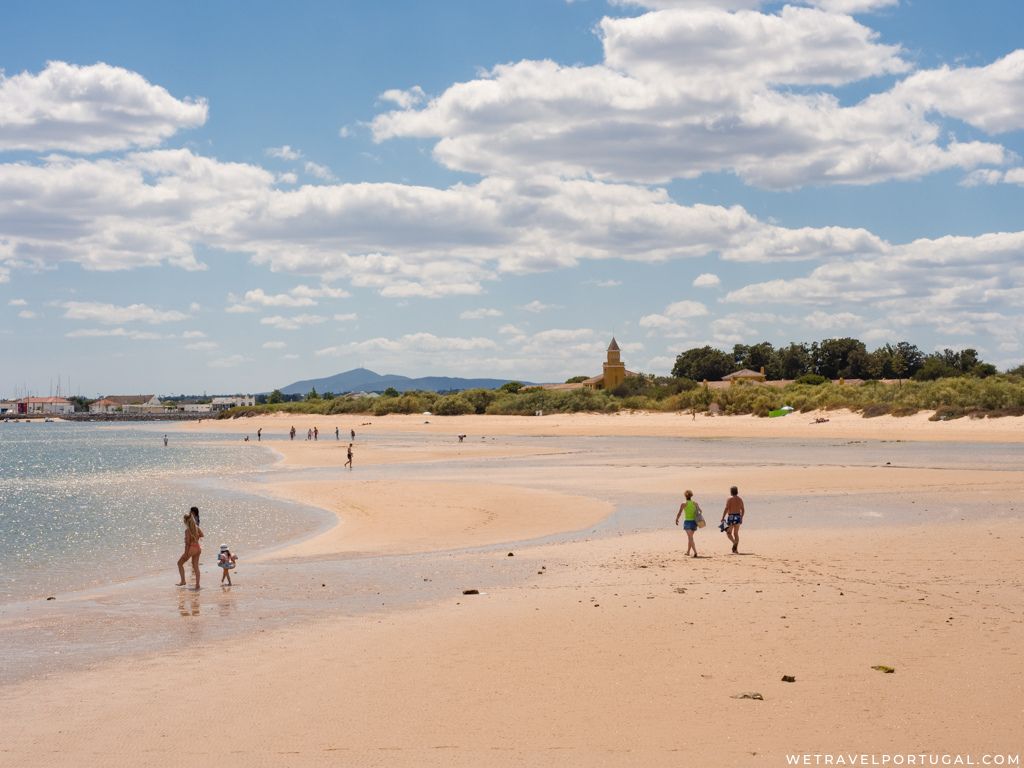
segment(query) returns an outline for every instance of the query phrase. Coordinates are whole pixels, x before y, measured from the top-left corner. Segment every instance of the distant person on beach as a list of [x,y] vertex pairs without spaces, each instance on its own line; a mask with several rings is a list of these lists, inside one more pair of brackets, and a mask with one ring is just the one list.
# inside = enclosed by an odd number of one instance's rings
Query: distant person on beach
[[340,440],[340,436],[339,429],[340,428],[336,427],[335,432],[336,440]]
[[168,437],[165,433],[163,436],[163,443],[166,448],[168,445]]
[[694,534],[698,528],[698,516],[703,514],[699,504],[693,498],[693,492],[687,489],[684,494],[685,500],[680,506],[674,523],[678,526],[680,517],[684,519],[683,527],[688,537],[688,542],[687,555],[691,555],[691,549],[693,557],[697,557],[697,552],[694,539]]
[[[191,559],[193,573],[195,578],[195,589],[200,590],[200,579],[199,558],[202,552],[201,541],[204,535],[202,530],[196,522],[197,516],[190,513],[183,516],[183,521],[185,525],[185,533],[184,537],[185,549],[177,563],[180,579],[176,586],[186,586],[184,564]],[[192,509],[198,512],[197,508]]]
[[258,442],[261,442],[261,438],[262,428],[258,428],[257,431],[257,438]]
[[221,581],[222,585],[226,581],[228,586],[232,585],[230,574],[230,570],[234,568],[238,558],[230,550],[227,544],[221,544],[218,558],[218,565],[222,570],[222,576]]
[[351,471],[353,464],[352,466],[353,458],[353,443],[349,443],[347,450],[347,460],[344,466],[347,466]]
[[296,431],[294,426],[292,426],[290,430],[290,440],[294,440],[295,435]]
[[313,431],[313,437],[314,441],[318,441],[318,428],[314,426]]
[[738,494],[738,488],[734,485],[730,490],[730,496],[725,505],[722,515],[722,520],[726,525],[726,533],[729,539],[732,543],[732,553],[738,553],[739,535],[740,526],[742,525],[745,512],[744,502]]
[[350,436],[352,441],[354,441],[356,436],[354,429],[351,429],[350,432]]

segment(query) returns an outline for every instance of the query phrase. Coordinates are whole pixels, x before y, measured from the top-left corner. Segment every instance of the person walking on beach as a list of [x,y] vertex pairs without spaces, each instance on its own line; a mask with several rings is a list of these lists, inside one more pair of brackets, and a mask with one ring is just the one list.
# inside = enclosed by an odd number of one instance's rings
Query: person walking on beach
[[168,437],[165,433],[163,436],[163,443],[166,448],[168,445]]
[[730,490],[730,496],[725,505],[722,515],[722,520],[726,526],[725,532],[732,543],[732,553],[738,553],[739,535],[740,526],[742,525],[745,512],[744,502],[738,494],[738,488],[734,485]]
[[262,428],[258,428],[257,431],[257,438],[258,442],[261,442],[261,438]]
[[693,498],[693,492],[687,489],[684,494],[685,499],[680,506],[674,523],[678,526],[680,517],[684,518],[683,528],[687,534],[688,542],[687,555],[690,555],[692,549],[692,557],[698,557],[694,539],[694,534],[698,528],[698,516],[702,517],[702,511],[699,505]]
[[295,435],[296,431],[294,426],[292,426],[290,430],[290,440],[294,440]]
[[340,440],[340,436],[339,429],[336,425],[335,433],[336,439],[337,440],[335,441]]
[[350,430],[350,436],[352,441],[354,441],[356,436],[354,429],[354,428]]
[[347,450],[347,460],[344,466],[347,466],[350,470],[352,469],[353,455],[353,443],[349,443]]
[[184,564],[191,559],[193,573],[195,578],[195,589],[200,590],[200,579],[199,558],[202,552],[201,541],[204,535],[202,529],[196,524],[196,517],[191,512],[183,516],[183,521],[185,525],[185,533],[184,537],[185,549],[177,563],[180,579],[176,586],[186,586]]
[[314,441],[318,441],[318,428],[314,426],[313,431],[313,437]]

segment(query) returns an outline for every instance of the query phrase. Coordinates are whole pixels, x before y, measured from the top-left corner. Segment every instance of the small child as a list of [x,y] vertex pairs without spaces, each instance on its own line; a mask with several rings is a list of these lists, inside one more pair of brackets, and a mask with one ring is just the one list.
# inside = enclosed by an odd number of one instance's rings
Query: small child
[[231,553],[227,544],[221,544],[218,559],[218,566],[222,568],[222,577],[221,581],[222,585],[226,581],[229,586],[232,585],[230,574],[230,570],[236,567],[237,556]]

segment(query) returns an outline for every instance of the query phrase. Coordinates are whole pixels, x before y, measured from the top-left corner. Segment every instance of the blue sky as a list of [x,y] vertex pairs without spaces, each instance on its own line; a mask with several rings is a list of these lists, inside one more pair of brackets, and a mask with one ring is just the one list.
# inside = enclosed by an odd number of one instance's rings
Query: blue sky
[[802,341],[852,334],[873,345],[907,339],[925,349],[972,346],[1002,367],[1023,361],[1024,211],[1024,9],[1010,1],[812,0],[790,6],[754,0],[519,0],[515,3],[439,2],[179,3],[6,3],[0,39],[0,336],[0,395],[49,393],[59,374],[76,394],[258,391],[363,365],[383,373],[494,376],[548,381],[597,372],[612,332],[630,369],[665,374],[677,353],[694,345]]

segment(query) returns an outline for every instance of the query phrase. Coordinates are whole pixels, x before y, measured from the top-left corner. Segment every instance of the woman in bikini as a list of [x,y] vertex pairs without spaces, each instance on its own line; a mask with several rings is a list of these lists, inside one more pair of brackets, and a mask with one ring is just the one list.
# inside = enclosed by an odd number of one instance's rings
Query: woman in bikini
[[180,580],[176,586],[185,586],[186,582],[184,565],[190,558],[195,579],[195,589],[200,590],[200,581],[199,558],[202,551],[201,540],[204,535],[202,530],[196,522],[196,517],[191,512],[183,516],[183,521],[185,525],[185,532],[184,539],[185,549],[177,564]]

